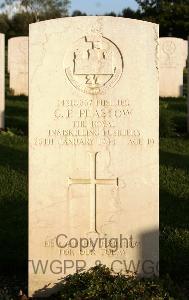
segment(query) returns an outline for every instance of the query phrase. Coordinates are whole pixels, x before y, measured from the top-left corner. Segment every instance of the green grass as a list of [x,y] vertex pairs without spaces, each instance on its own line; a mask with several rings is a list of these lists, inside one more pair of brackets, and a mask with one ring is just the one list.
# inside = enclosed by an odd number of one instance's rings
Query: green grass
[[28,139],[26,135],[27,131],[27,109],[28,103],[24,97],[18,98],[9,97],[6,102],[6,125],[8,129],[7,132],[2,132],[0,136],[0,215],[0,238],[1,242],[0,255],[0,264],[2,272],[7,273],[21,273],[27,269],[27,236],[28,226],[27,222],[28,208],[28,195],[27,188],[28,182],[27,178],[28,166]]
[[27,135],[28,133],[28,104],[27,97],[25,96],[9,96],[9,97],[6,102],[6,110],[5,114],[6,118],[5,117],[6,127],[8,128],[19,135]]
[[[169,136],[160,138],[160,231],[160,272],[161,276],[170,275],[175,285],[177,284],[186,296],[182,299],[189,299],[189,221],[189,140],[186,134],[186,100],[183,98],[178,99],[170,98],[160,100],[160,111],[164,118],[161,130],[165,132],[169,132]],[[27,117],[28,103],[26,97],[15,97],[9,96],[6,102],[6,125],[8,131],[0,134],[0,238],[1,242],[0,257],[1,274],[9,273],[13,275],[21,273],[23,278],[26,278],[27,260],[28,200],[27,188],[28,156],[28,122]],[[166,121],[166,115],[170,119],[170,123]],[[174,130],[170,129],[172,125]]]
[[160,102],[160,112],[163,111],[163,112],[168,114],[168,115],[172,120],[175,131],[177,134],[177,136],[183,134],[185,134],[187,130],[187,122],[186,115],[187,111],[186,100],[185,98],[178,98],[180,99],[172,98],[162,98]]
[[182,137],[178,137],[170,139],[172,138],[161,139],[160,146],[160,223],[161,227],[160,246],[160,267],[161,273],[169,273],[173,279],[180,283],[189,282],[189,224],[188,220],[189,216],[189,140]]
[[189,212],[189,139],[186,133],[186,115],[187,111],[186,100],[183,98],[178,99],[170,98],[160,100],[160,113],[162,112],[169,117],[171,121],[167,126],[173,126],[174,130],[171,137],[161,138],[160,141],[160,231],[160,269],[162,275],[168,273],[180,286],[188,286],[189,280],[189,224],[188,220]]

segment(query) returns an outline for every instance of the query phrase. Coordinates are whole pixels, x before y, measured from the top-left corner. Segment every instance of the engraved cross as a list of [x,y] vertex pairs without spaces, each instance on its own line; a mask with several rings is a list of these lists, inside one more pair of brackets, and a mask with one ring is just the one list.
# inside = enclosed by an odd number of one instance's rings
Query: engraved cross
[[114,179],[97,179],[96,176],[96,160],[98,152],[89,152],[90,160],[90,178],[86,179],[75,179],[69,178],[68,181],[69,186],[75,184],[86,184],[90,185],[90,232],[97,233],[96,222],[96,193],[97,195],[96,190],[97,185],[114,185],[118,186],[118,178]]

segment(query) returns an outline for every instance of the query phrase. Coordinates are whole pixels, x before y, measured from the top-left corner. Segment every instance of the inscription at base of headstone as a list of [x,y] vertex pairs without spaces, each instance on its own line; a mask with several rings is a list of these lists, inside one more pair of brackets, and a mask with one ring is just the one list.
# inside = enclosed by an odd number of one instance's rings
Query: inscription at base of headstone
[[163,37],[165,38],[160,38],[160,96],[165,97],[176,97],[183,96],[183,73],[186,66],[187,56],[187,41],[179,38],[167,37]]
[[158,43],[158,25],[151,23],[122,18],[102,17],[79,17],[59,19],[36,23],[30,26],[30,72],[29,76],[30,88],[30,118],[29,199],[29,295],[47,296],[52,293],[61,277],[100,264],[105,264],[115,272],[130,273],[135,272],[143,276],[152,276],[158,273],[159,250],[158,221],[159,217],[158,210],[159,179],[158,170],[158,124],[159,104]]
[[5,125],[5,38],[4,34],[1,34],[0,32],[0,130],[3,129],[4,129]]
[[24,37],[17,37],[9,39],[8,44],[8,60],[9,82],[9,87],[13,94],[16,95],[28,95],[28,46],[29,48],[28,41],[29,41],[28,37],[22,36]]

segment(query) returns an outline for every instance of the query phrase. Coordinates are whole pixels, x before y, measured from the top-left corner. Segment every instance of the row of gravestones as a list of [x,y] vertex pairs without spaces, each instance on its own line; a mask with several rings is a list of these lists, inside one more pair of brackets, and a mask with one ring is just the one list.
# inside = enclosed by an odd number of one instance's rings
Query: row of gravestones
[[[28,95],[28,41],[28,37],[19,37],[17,38],[13,38],[8,41],[8,63],[9,83],[9,87],[12,94],[17,95]],[[4,122],[5,116],[4,117],[5,109],[5,35],[0,33],[0,129],[3,129],[5,126]]]
[[[186,66],[187,56],[188,42],[182,39],[169,37],[159,38],[160,61],[159,65],[160,75],[160,96],[165,97],[178,97],[183,95],[183,71]],[[19,37],[13,38],[8,41],[8,61],[9,83],[9,87],[11,92],[15,95],[28,95],[28,47],[29,41],[28,37],[23,37]],[[4,95],[4,77],[1,80],[2,87],[1,88],[1,104],[0,109],[1,113],[0,124],[0,128],[4,128],[4,119],[3,115],[4,109],[4,103],[3,99]],[[2,65],[4,62],[4,37],[1,33],[0,40],[1,38],[1,43],[0,48]],[[3,77],[4,71],[2,68],[0,76]]]
[[[160,45],[160,96],[165,97],[178,97],[183,95],[183,72],[186,65],[188,44],[185,40],[177,38],[169,37],[165,37],[159,39]],[[8,68],[10,76],[10,89],[13,90],[14,94],[17,95],[23,94],[28,95],[28,37],[17,37],[9,40],[8,47]]]
[[[158,25],[151,23],[123,18],[103,17],[78,17],[50,20],[30,25],[29,48],[29,170],[29,294],[41,296],[50,294],[60,278],[81,269],[86,269],[100,263],[105,264],[116,272],[135,272],[144,276],[152,276],[158,273],[159,252],[158,248],[159,240],[159,172],[159,133],[158,129],[159,111],[159,40]],[[160,40],[161,76],[165,76],[163,83],[170,79],[167,89],[174,90],[174,96],[180,95],[181,75],[186,59],[186,42],[179,39],[166,38]],[[19,54],[12,45],[9,50],[9,56],[13,52],[15,60]],[[10,60],[9,67],[10,77],[12,68],[16,69],[17,65],[14,60]],[[13,82],[20,73],[14,70]],[[27,47],[27,41],[24,47],[20,47],[22,55]],[[23,72],[28,69],[23,67]]]

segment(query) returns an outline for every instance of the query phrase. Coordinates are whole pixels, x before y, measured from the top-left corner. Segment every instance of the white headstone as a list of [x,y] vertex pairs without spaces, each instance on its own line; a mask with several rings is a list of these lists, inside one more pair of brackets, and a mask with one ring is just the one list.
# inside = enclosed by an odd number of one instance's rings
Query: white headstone
[[10,88],[12,91],[14,95],[28,95],[28,37],[17,37],[9,39],[8,44],[8,65]]
[[4,129],[5,123],[4,118],[5,120],[5,35],[0,33],[0,129]]
[[186,66],[187,54],[187,41],[179,38],[166,37],[164,38],[160,38],[160,96],[165,97],[176,97],[183,96],[183,71]]
[[[30,25],[30,75],[30,108],[29,112],[30,124],[30,143],[29,234],[29,287],[30,295],[41,295],[52,293],[51,289],[60,278],[76,271],[80,268],[89,268],[100,262],[118,272],[134,271],[146,277],[158,272],[158,207],[158,179],[158,114],[159,110],[158,53],[158,25],[151,23],[122,18],[104,17],[78,17],[52,20]],[[45,269],[41,270],[41,263]]]

